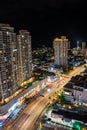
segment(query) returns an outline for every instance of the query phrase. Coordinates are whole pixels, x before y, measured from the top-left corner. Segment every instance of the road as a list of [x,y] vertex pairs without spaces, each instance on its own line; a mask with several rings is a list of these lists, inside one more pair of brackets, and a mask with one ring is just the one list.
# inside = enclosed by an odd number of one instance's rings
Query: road
[[36,100],[29,104],[19,116],[15,121],[8,126],[8,130],[16,130],[14,129],[19,130],[33,130],[34,123],[35,123],[38,118],[40,114],[43,110],[49,103],[49,99],[48,97],[52,95],[54,94],[52,93],[54,93],[62,87],[60,86],[62,86],[67,83],[70,79],[71,78],[65,78],[65,77],[59,81],[56,82],[51,84],[52,88],[51,86],[51,91],[50,93],[46,92],[44,93],[44,97],[39,96]]
[[[53,95],[53,93],[54,93],[60,89],[62,87],[72,78],[68,77],[65,77],[65,76],[59,81],[54,82],[56,83],[51,83],[51,91],[50,93],[46,92],[44,93],[44,97],[39,96],[41,97],[39,97],[34,101],[28,105],[27,106],[24,110],[19,116],[13,123],[9,125],[8,130],[34,130],[33,127],[34,129],[34,125],[39,116],[43,110],[49,103],[49,99],[48,97]],[[74,73],[70,74],[72,75],[70,76],[78,74],[84,70],[84,66],[80,66],[82,67],[78,67],[78,69],[72,72]]]
[[85,70],[85,66],[84,68],[85,65],[81,65],[83,66],[80,66],[74,69],[69,75],[69,76],[73,76],[78,75]]

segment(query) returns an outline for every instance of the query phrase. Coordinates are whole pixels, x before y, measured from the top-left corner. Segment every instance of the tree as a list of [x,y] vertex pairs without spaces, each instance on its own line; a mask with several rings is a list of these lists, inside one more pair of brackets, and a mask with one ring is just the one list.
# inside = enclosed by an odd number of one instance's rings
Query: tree
[[63,101],[64,103],[65,99],[63,95],[62,93],[59,97],[62,103]]
[[75,130],[81,130],[81,124],[79,122],[75,122],[73,125]]

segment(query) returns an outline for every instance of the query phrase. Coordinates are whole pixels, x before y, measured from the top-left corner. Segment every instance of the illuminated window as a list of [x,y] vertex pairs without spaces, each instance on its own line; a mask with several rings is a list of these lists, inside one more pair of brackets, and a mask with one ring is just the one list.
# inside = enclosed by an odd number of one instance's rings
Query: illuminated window
[[2,52],[3,51],[0,51],[0,55]]
[[22,35],[22,38],[24,38],[24,35]]
[[5,79],[3,82],[4,83],[6,83]]
[[7,32],[7,36],[9,33],[10,32]]
[[10,75],[9,78],[10,79],[11,79]]

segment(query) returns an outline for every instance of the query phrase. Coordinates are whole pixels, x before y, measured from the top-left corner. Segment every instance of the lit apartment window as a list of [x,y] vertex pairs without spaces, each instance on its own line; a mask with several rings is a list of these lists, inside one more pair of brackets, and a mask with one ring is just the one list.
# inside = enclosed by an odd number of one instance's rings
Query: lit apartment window
[[6,83],[5,79],[3,82],[4,83]]
[[11,79],[11,76],[9,76],[9,79]]
[[22,38],[24,38],[24,35],[22,35]]
[[2,52],[3,51],[0,51],[0,55]]

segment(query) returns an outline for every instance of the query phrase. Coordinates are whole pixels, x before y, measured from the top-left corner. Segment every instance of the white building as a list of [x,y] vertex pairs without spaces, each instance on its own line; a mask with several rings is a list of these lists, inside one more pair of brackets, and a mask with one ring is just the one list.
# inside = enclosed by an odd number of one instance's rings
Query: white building
[[64,66],[68,65],[67,64],[68,54],[68,46],[69,42],[67,38],[65,36],[61,36],[61,38],[55,38],[53,42],[54,52],[55,61],[55,65]]

